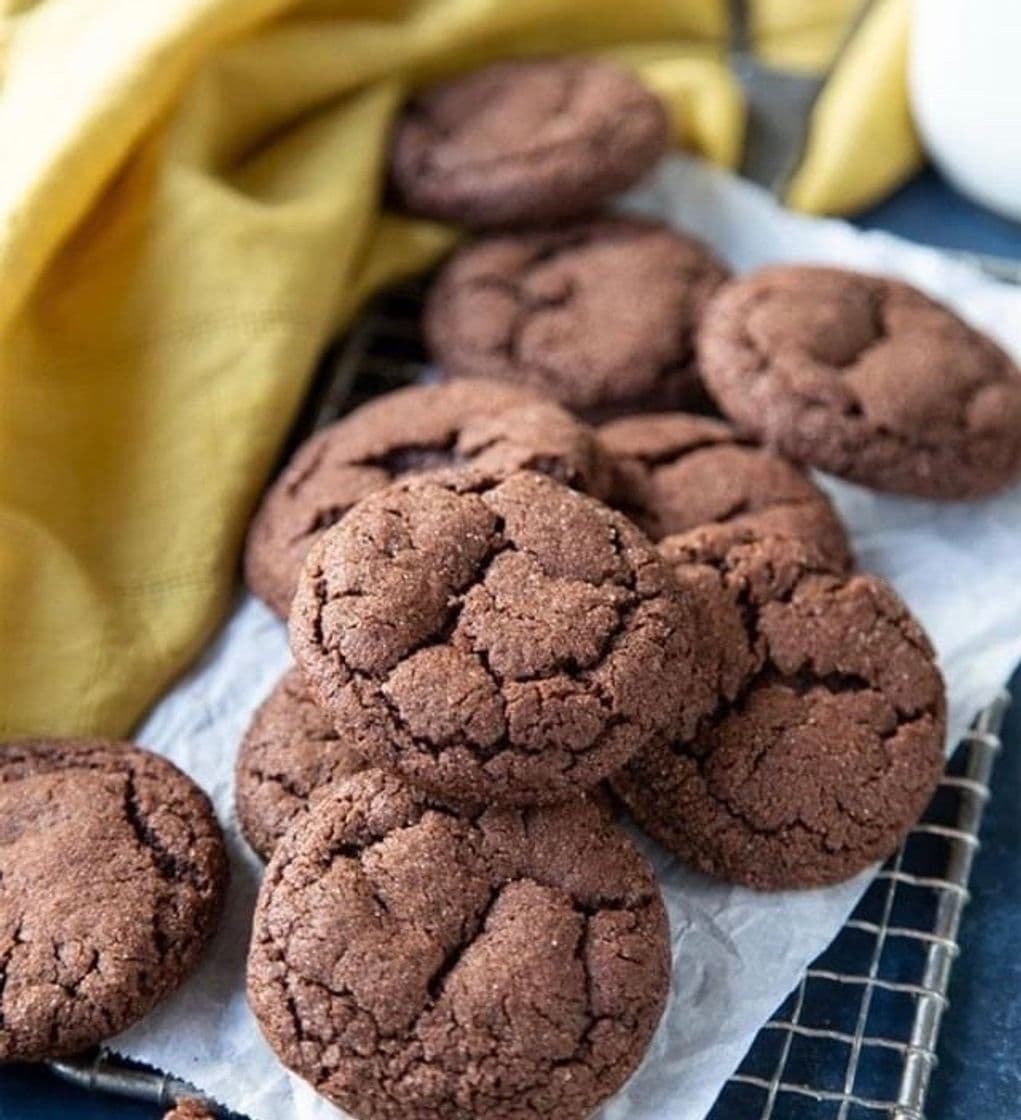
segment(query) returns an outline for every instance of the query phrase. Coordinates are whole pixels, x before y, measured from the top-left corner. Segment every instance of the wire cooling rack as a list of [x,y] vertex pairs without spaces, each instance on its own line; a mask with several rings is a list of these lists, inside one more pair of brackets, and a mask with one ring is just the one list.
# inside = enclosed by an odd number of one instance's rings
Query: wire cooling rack
[[[959,952],[958,933],[995,758],[1001,746],[999,732],[1010,695],[1005,692],[980,715],[959,746],[926,813],[899,850],[881,870],[836,940],[807,970],[801,982],[763,1028],[711,1112],[711,1120],[925,1120],[925,1103],[953,962]],[[428,362],[419,327],[424,282],[393,287],[368,308],[342,342],[326,355],[304,413],[295,428],[293,443],[368,398],[421,379]],[[124,1064],[101,1052],[97,1058],[50,1064],[55,1073],[80,1085],[164,1104],[195,1092],[178,1080]]]
[[731,1078],[710,1115],[710,1120],[879,1120],[924,1120],[927,1088],[937,1060],[936,1048],[953,962],[959,952],[958,928],[968,897],[968,884],[995,758],[1001,746],[999,731],[1010,696],[1005,692],[982,712],[959,746],[923,818],[877,876],[835,941],[807,970],[801,982],[759,1034],[735,1076]]

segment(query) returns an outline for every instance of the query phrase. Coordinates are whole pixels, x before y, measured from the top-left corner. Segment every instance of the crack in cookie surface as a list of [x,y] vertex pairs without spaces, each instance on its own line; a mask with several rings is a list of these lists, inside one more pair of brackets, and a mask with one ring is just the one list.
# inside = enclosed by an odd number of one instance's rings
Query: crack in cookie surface
[[835,269],[790,266],[764,269],[731,285],[711,306],[700,329],[699,352],[707,383],[722,408],[736,423],[790,457],[879,488],[939,498],[969,497],[999,489],[1021,474],[1021,376],[1010,358],[989,339],[944,307],[902,282]]
[[555,800],[601,780],[660,728],[692,718],[687,691],[697,673],[690,608],[678,596],[654,550],[622,516],[541,476],[523,472],[500,482],[479,474],[406,482],[366,502],[311,553],[292,614],[292,647],[314,691],[338,728],[377,763],[397,767],[415,780],[458,802],[491,799],[515,803]]
[[367,764],[356,748],[339,734],[314,701],[298,668],[287,671],[255,714],[240,747],[235,768],[235,799],[239,821],[247,840],[263,859],[268,859],[280,837],[329,783],[363,768]]
[[923,809],[942,772],[946,709],[942,682],[929,641],[892,590],[875,576],[837,576],[795,541],[761,537],[737,546],[709,530],[666,539],[662,548],[681,584],[699,589],[700,631],[718,635],[707,655],[719,700],[689,737],[659,739],[633,760],[613,782],[638,821],[666,846],[699,869],[724,878],[766,889],[813,886],[844,879],[890,853]]
[[736,538],[747,529],[763,535],[783,535],[805,540],[819,549],[835,568],[845,571],[853,562],[845,530],[827,497],[801,468],[748,442],[730,425],[703,417],[676,412],[627,417],[600,426],[599,437],[616,462],[617,483],[612,504],[628,514],[654,540],[694,529],[703,524],[729,524]]
[[700,243],[661,224],[626,218],[603,218],[561,229],[486,238],[457,253],[431,290],[424,317],[429,346],[444,370],[462,377],[484,377],[546,392],[574,410],[590,416],[653,407],[674,407],[701,397],[694,352],[694,331],[706,302],[727,277],[727,269]]
[[533,469],[602,498],[611,486],[611,466],[591,430],[552,403],[520,388],[464,382],[409,387],[377,398],[311,437],[296,452],[289,465],[270,488],[253,520],[245,553],[245,582],[278,613],[286,617],[304,557],[313,543],[360,500],[400,478],[441,468],[469,466],[490,471]]
[[268,868],[257,911],[248,969],[249,994],[261,1027],[283,1061],[336,1103],[372,1120],[391,1120],[413,1114],[426,1120],[538,1116],[583,1117],[623,1082],[637,1064],[662,1011],[669,979],[669,942],[665,912],[651,869],[600,807],[586,801],[542,809],[452,813],[385,772],[369,770],[343,781],[282,841]]
[[206,797],[167,761],[126,744],[95,740],[68,742],[42,740],[0,744],[0,1060],[34,1060],[79,1052],[126,1028],[178,985],[194,965],[217,920],[226,883],[227,866],[222,837]]

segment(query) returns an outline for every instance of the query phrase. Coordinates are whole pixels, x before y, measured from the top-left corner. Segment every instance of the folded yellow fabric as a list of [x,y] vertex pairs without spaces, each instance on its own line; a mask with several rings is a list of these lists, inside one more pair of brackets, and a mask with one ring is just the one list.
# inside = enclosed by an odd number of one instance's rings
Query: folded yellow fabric
[[[741,97],[725,66],[726,18],[715,0],[255,0],[0,0],[0,296],[0,734],[125,732],[210,636],[230,602],[245,523],[300,401],[318,351],[365,297],[390,278],[425,267],[451,244],[451,230],[379,212],[387,127],[407,86],[502,55],[559,49],[607,52],[635,67],[670,106],[678,141],[726,165],[737,162],[742,136]],[[903,151],[885,180],[879,154],[855,191],[860,138],[815,136],[812,144],[818,170],[803,204],[818,209],[877,191],[903,173]],[[830,0],[826,21],[790,30],[796,63],[824,61],[845,8]],[[847,83],[865,106],[858,115],[832,110],[844,127],[871,130],[900,79],[893,63],[883,72],[886,93]],[[773,54],[785,27],[762,12]],[[903,37],[903,27],[891,20],[886,34]],[[883,43],[893,59],[902,44]]]

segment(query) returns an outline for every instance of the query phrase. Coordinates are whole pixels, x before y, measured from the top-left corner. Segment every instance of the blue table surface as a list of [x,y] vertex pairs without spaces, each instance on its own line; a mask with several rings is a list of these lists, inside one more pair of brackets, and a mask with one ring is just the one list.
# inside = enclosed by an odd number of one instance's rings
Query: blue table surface
[[[1013,1120],[1021,1114],[1021,917],[1021,831],[1016,808],[1021,800],[1021,669],[1010,686],[1014,697],[1003,731],[1005,748],[994,775],[994,792],[982,829],[982,848],[974,866],[971,900],[959,934],[963,949],[955,967],[939,1045],[940,1060],[931,1085],[927,1113],[934,1120]],[[908,238],[939,246],[1021,259],[1021,225],[999,218],[967,201],[934,173],[928,170],[857,221],[864,228],[884,229]],[[0,1120],[50,1120],[71,1115],[76,1120],[154,1120],[162,1111],[152,1106],[93,1096],[69,1087],[42,1069],[14,1065],[0,1070]]]

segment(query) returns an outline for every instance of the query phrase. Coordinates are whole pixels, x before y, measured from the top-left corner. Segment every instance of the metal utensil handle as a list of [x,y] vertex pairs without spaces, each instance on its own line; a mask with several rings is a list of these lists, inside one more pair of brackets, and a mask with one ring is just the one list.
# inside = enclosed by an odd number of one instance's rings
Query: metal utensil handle
[[107,1051],[101,1050],[93,1056],[60,1060],[47,1063],[50,1070],[64,1080],[90,1092],[98,1092],[152,1103],[168,1108],[185,1099],[199,1100],[214,1116],[223,1113],[217,1103],[184,1080],[171,1075],[129,1066]]

